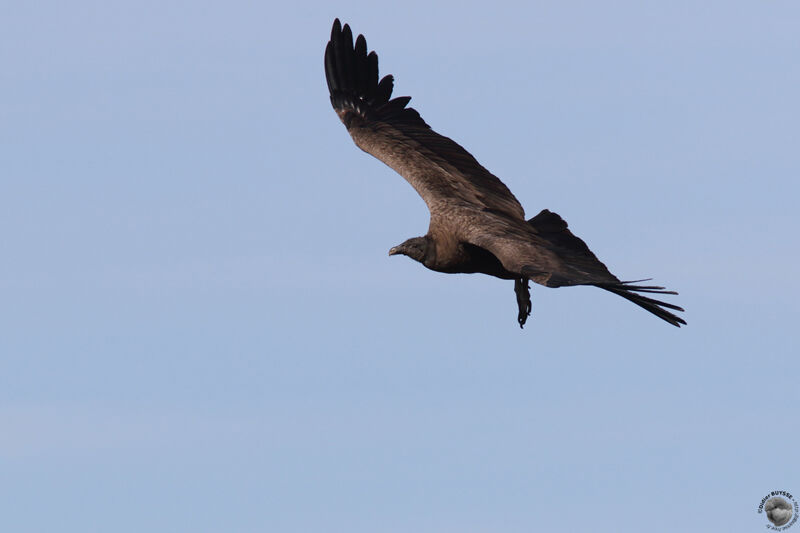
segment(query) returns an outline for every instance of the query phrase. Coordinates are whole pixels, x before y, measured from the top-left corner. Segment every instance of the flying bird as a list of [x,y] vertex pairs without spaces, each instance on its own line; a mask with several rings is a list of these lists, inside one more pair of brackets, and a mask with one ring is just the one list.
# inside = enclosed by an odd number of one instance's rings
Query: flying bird
[[649,280],[620,281],[590,250],[584,241],[574,235],[559,215],[546,209],[527,221],[520,203],[503,182],[478,163],[474,157],[457,143],[431,129],[416,110],[407,106],[411,98],[406,96],[391,98],[394,82],[392,74],[379,79],[377,53],[368,51],[365,38],[359,34],[354,44],[350,27],[336,19],[325,51],[324,66],[332,106],[357,146],[386,164],[404,177],[424,200],[430,212],[430,223],[427,235],[411,238],[389,250],[389,255],[406,255],[434,271],[446,273],[482,273],[514,282],[520,328],[524,325],[531,311],[529,280],[548,287],[591,285],[621,296],[677,327],[686,322],[668,310],[683,311],[681,307],[649,297],[644,294],[678,294],[662,287],[637,284]]

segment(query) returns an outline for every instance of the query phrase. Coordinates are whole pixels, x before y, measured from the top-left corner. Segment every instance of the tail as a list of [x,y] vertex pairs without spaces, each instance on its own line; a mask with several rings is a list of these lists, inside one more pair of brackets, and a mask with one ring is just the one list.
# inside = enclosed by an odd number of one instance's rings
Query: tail
[[649,293],[671,295],[676,295],[677,292],[664,290],[664,287],[654,286],[633,285],[645,280],[623,282],[610,273],[604,264],[600,262],[583,241],[571,233],[566,222],[557,214],[546,209],[528,221],[542,238],[554,245],[557,252],[569,265],[577,267],[581,272],[590,274],[590,278],[583,277],[569,278],[569,276],[551,276],[549,286],[576,285],[594,285],[625,298],[676,327],[686,324],[685,320],[666,310],[684,311],[681,307],[644,296],[637,293]]
[[664,287],[654,286],[631,285],[639,281],[612,283],[598,283],[593,285],[618,295],[632,302],[676,327],[686,324],[685,320],[666,310],[665,308],[683,312],[684,309],[675,305],[644,296],[637,293],[651,293],[660,294],[677,295],[677,292],[665,290]]

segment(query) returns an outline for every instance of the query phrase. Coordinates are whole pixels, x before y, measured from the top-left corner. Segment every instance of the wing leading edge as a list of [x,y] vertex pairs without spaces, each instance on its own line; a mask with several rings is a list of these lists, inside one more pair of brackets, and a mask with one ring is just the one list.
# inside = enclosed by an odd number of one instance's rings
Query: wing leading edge
[[392,98],[393,77],[388,75],[378,80],[378,56],[374,51],[367,53],[367,44],[363,35],[359,35],[354,44],[351,29],[336,18],[325,54],[325,70],[332,106],[358,146],[388,165],[404,177],[417,191],[433,213],[445,205],[457,204],[498,211],[514,218],[524,219],[524,209],[503,182],[478,163],[472,155],[454,141],[437,133],[428,126],[415,109],[407,107],[411,98],[407,96]]

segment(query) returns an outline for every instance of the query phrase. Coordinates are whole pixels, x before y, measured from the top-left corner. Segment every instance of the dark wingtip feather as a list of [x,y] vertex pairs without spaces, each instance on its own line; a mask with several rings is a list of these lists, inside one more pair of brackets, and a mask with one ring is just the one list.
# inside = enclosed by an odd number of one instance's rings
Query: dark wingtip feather
[[646,292],[662,294],[674,295],[678,295],[678,292],[674,291],[667,290],[663,287],[659,286],[653,286],[633,285],[634,283],[638,283],[644,281],[649,281],[653,278],[644,279],[633,281],[624,281],[620,283],[623,285],[629,290],[639,292]]
[[383,77],[377,85],[374,92],[373,101],[371,102],[378,104],[384,104],[388,102],[393,90],[393,76],[390,74]]
[[329,93],[332,95],[339,87],[336,77],[335,60],[334,58],[333,43],[329,41],[326,47],[324,61],[325,65],[326,81],[329,89]]
[[353,32],[348,24],[342,25],[337,17],[332,26],[331,37],[325,51],[325,73],[332,104],[348,127],[353,117],[357,115],[367,119],[396,120],[428,127],[415,110],[405,107],[411,97],[403,97],[390,100],[393,89],[393,77],[388,75],[379,80],[378,65],[378,55],[373,51],[368,53],[366,38],[360,34],[353,42]]
[[650,293],[670,295],[677,295],[677,292],[665,290],[663,287],[651,286],[641,286],[631,285],[632,282],[622,282],[617,284],[597,284],[595,285],[620,296],[639,306],[669,323],[677,327],[687,324],[685,320],[678,316],[666,310],[669,309],[684,312],[683,308],[679,306],[644,296],[637,293]]
[[341,48],[343,52],[341,55],[343,62],[342,72],[346,78],[347,82],[345,89],[350,90],[360,90],[357,81],[356,55],[354,49],[352,32],[348,24],[344,24],[341,37]]
[[371,90],[371,94],[374,94],[375,87],[377,86],[379,80],[378,59],[378,55],[373,51],[368,54],[367,59],[367,83]]
[[369,83],[369,70],[366,41],[362,34],[357,36],[354,49],[355,69],[357,81],[357,87],[362,88],[365,97],[369,97],[371,87]]

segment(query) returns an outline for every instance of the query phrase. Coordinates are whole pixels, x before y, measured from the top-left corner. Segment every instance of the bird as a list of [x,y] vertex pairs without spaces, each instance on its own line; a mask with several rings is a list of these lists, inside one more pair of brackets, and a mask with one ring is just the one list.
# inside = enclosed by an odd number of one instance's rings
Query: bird
[[594,286],[623,297],[674,326],[686,325],[685,320],[670,311],[685,311],[680,307],[645,295],[677,295],[661,286],[639,284],[651,280],[620,281],[570,229],[560,215],[547,209],[526,220],[522,205],[503,182],[480,164],[470,153],[454,141],[434,131],[409,104],[410,96],[392,97],[395,78],[390,74],[380,78],[376,51],[367,52],[366,39],[360,33],[354,42],[351,27],[335,18],[324,56],[324,68],[332,106],[356,145],[393,169],[408,181],[425,202],[431,215],[427,235],[410,238],[389,250],[389,256],[404,255],[439,273],[480,273],[506,280],[513,280],[517,306],[517,323],[523,328],[532,310],[529,281],[551,288],[582,285]]

